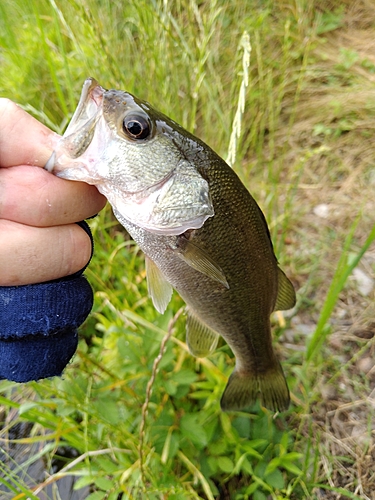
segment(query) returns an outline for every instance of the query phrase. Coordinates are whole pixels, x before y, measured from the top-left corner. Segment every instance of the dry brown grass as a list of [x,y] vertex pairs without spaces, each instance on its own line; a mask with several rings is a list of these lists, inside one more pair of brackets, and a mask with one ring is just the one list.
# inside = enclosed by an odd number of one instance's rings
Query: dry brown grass
[[[354,253],[361,247],[375,223],[375,4],[371,0],[351,1],[316,1],[307,7],[291,7],[290,2],[280,2],[280,9],[285,9],[303,24],[315,12],[343,9],[340,27],[318,36],[313,41],[298,99],[295,89],[283,98],[279,125],[274,133],[274,144],[264,141],[263,158],[274,164],[282,163],[278,200],[282,207],[294,172],[303,169],[292,204],[287,207],[289,217],[286,244],[280,256],[288,265],[288,273],[306,303],[292,319],[290,328],[283,336],[285,357],[292,357],[296,352],[304,349],[306,338],[314,330],[342,251],[345,238],[359,215],[361,219],[356,230],[352,248]],[[351,276],[339,299],[331,319],[331,333],[310,388],[298,387],[293,395],[298,405],[309,399],[315,403],[306,403],[306,412],[294,423],[312,444],[318,457],[318,483],[337,490],[331,491],[324,487],[314,490],[314,498],[333,500],[348,498],[345,491],[364,499],[375,500],[375,249],[373,245],[361,260],[358,273]],[[363,290],[363,280],[367,280],[368,290]],[[315,395],[303,395],[306,390],[312,391]],[[255,153],[249,160],[257,164]]]
[[[292,209],[293,230],[287,250],[298,262],[299,271],[305,269],[305,274],[295,278],[295,282],[305,287],[305,298],[312,298],[315,308],[312,312],[311,305],[293,319],[294,342],[298,345],[302,330],[312,331],[342,250],[343,241],[357,216],[362,212],[362,218],[355,234],[355,247],[363,243],[375,222],[375,6],[375,2],[363,0],[352,2],[315,2],[315,8],[323,10],[345,5],[345,13],[341,27],[320,37],[313,51],[313,56],[306,70],[307,74],[296,110],[295,120],[290,131],[284,161],[294,165],[303,159],[305,166]],[[331,319],[332,333],[322,354],[323,362],[318,371],[314,389],[317,393],[316,403],[308,409],[305,432],[318,436],[319,470],[320,483],[336,488],[342,488],[364,499],[375,500],[375,294],[371,282],[375,277],[375,248],[371,247],[359,265],[363,275],[351,276]],[[322,488],[315,491],[316,498],[327,499],[347,498],[343,494]],[[365,293],[361,291],[361,276],[369,277],[370,289]],[[285,135],[281,129],[277,138],[279,150],[285,150]],[[289,111],[287,103],[284,110],[286,123]]]

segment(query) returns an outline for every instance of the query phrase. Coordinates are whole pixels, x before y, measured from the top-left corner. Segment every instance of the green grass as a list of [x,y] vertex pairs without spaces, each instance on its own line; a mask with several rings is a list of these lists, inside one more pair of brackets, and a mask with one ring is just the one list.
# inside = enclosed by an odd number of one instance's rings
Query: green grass
[[[362,297],[350,273],[362,262],[368,275],[374,272],[372,245],[374,239],[372,171],[374,133],[373,78],[375,62],[348,28],[353,14],[341,1],[325,11],[324,2],[218,1],[98,1],[17,0],[0,4],[0,95],[14,100],[60,134],[73,114],[85,77],[94,76],[105,88],[123,88],[145,99],[200,137],[230,162],[262,207],[269,221],[277,256],[298,290],[297,307],[289,314],[272,318],[276,343],[292,392],[292,408],[276,417],[258,406],[250,412],[221,413],[218,402],[235,361],[228,347],[223,344],[210,358],[199,361],[190,356],[185,345],[183,302],[176,294],[164,315],[158,315],[147,296],[143,256],[106,209],[90,222],[95,240],[95,254],[86,274],[95,291],[94,309],[80,332],[79,350],[62,378],[21,385],[0,381],[0,454],[0,483],[2,499],[39,498],[43,490],[52,498],[60,498],[56,485],[65,477],[74,475],[76,489],[90,487],[90,499],[197,499],[272,500],[311,498],[371,498],[375,479],[366,461],[373,451],[372,374],[362,374],[357,363],[373,353],[373,338],[355,334],[361,329],[371,333],[373,295]],[[42,458],[49,473],[42,481],[27,474],[28,466]],[[375,24],[375,14],[371,10],[357,15],[370,34]],[[314,215],[314,208],[323,202],[329,206],[328,220]],[[31,431],[17,438],[12,431],[21,423],[31,423]],[[349,440],[359,429],[366,445],[360,446]],[[26,450],[14,462],[11,446]],[[27,455],[28,446],[38,443],[38,454]],[[76,458],[66,458],[63,450],[76,449]]]

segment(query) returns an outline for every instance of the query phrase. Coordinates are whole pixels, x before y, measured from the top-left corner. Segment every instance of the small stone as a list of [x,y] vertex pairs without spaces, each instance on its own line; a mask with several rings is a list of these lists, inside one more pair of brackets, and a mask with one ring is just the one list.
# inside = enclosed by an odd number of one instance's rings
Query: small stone
[[373,368],[374,364],[374,360],[370,357],[366,357],[359,359],[357,362],[357,367],[359,371],[363,373],[367,373]]
[[321,394],[324,401],[327,401],[335,399],[337,397],[337,393],[335,387],[332,385],[326,385],[321,388]]
[[374,279],[369,276],[363,271],[359,268],[355,268],[352,274],[357,284],[359,292],[364,296],[368,296],[370,294],[374,287]]
[[306,336],[310,335],[315,331],[316,325],[312,324],[305,324],[301,323],[296,327],[296,331],[300,334]]
[[322,204],[316,205],[313,209],[313,213],[319,217],[322,218],[327,219],[329,215],[329,205],[324,203]]

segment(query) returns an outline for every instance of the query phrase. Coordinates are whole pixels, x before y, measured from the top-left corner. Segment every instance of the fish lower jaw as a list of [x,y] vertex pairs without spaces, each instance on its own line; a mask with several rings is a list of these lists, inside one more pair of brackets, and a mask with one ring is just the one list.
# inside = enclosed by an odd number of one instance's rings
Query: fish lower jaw
[[212,217],[211,213],[197,213],[198,209],[193,213],[187,213],[181,209],[162,207],[158,204],[158,200],[151,197],[145,197],[141,200],[138,196],[130,195],[115,188],[110,183],[103,183],[101,186],[98,182],[97,189],[105,196],[106,196],[114,211],[116,217],[122,224],[126,221],[150,233],[163,236],[177,236],[182,234],[188,230],[192,230],[201,228],[209,217]]
[[[73,160],[67,157],[57,161],[50,172],[63,179],[76,181],[85,182],[92,185],[96,185],[100,183],[102,179],[90,170],[86,164],[78,160]],[[65,165],[69,165],[68,167]]]

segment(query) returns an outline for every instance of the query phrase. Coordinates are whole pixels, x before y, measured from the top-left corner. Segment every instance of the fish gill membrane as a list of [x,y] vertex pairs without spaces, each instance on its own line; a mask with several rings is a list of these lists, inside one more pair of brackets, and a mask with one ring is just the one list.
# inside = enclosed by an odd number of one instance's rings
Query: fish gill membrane
[[186,341],[191,354],[197,357],[205,357],[215,350],[221,335],[236,356],[236,366],[221,397],[222,410],[241,410],[253,405],[259,398],[263,406],[273,411],[282,411],[288,409],[290,398],[287,383],[272,346],[270,319],[272,311],[292,308],[295,303],[295,291],[290,281],[278,266],[265,217],[256,202],[235,173],[210,147],[147,103],[124,91],[103,88],[91,77],[84,84],[79,104],[67,129],[45,167],[51,173],[69,180],[83,181],[96,186],[108,199],[116,217],[145,254],[148,292],[158,312],[164,313],[174,288],[187,304]]

